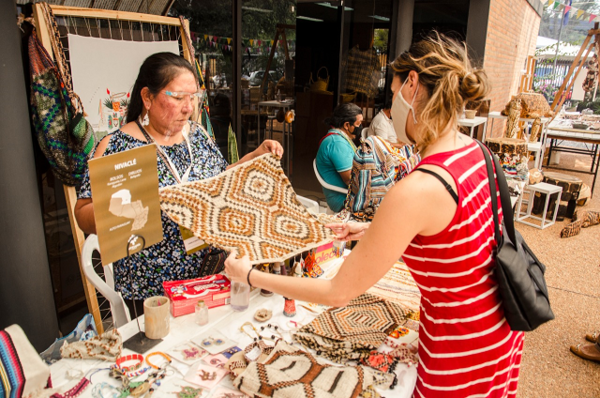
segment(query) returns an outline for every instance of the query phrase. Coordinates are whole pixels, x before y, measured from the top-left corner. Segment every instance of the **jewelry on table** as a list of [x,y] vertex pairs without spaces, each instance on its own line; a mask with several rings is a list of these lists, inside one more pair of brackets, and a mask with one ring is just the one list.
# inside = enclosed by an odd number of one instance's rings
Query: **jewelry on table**
[[[250,337],[253,341],[262,340],[262,337],[251,322],[245,322],[245,323],[241,325],[240,330],[241,331]],[[256,337],[252,336],[245,328],[247,326],[251,327],[254,332],[256,335]]]
[[217,358],[213,358],[210,360],[210,364],[215,367],[220,368],[224,368],[224,364],[225,365],[222,361]]
[[242,351],[241,350],[239,347],[235,346],[234,346],[221,353],[224,356],[228,359],[232,356],[238,352]]
[[176,393],[177,398],[199,398],[202,396],[203,390],[202,388],[196,388],[189,386],[183,386],[181,391]]
[[264,309],[258,309],[255,313],[253,318],[259,322],[264,322],[268,320],[272,317],[272,311],[267,309],[262,308]]
[[203,340],[202,339],[202,344],[207,347],[213,345],[220,345],[224,344],[224,340],[217,338],[216,339],[211,336],[208,336],[208,337]]
[[178,351],[182,353],[184,360],[190,360],[199,359],[206,355],[206,351],[198,347],[188,347]]
[[[279,326],[274,324],[273,325],[269,323],[265,326],[261,326],[259,330],[264,331],[266,327],[269,331],[271,330],[279,335],[279,338],[283,339],[283,335],[281,333],[279,329]],[[272,334],[269,339],[274,341],[277,340],[277,336],[276,336]]]
[[204,381],[210,381],[215,379],[216,377],[216,372],[210,372],[210,373],[204,370],[201,370],[199,377]]
[[[172,363],[172,359],[166,354],[161,352],[157,352],[159,351],[148,354],[146,357],[146,363],[151,367],[155,369],[160,369],[167,366]],[[166,365],[157,366],[150,362],[149,358],[153,356],[159,356],[163,357],[167,361]]]
[[[133,372],[140,368],[143,364],[144,358],[141,354],[131,354],[129,355],[123,356],[116,359],[116,364],[124,373]],[[137,361],[137,363],[128,366],[124,366],[123,364],[131,361]]]
[[120,396],[120,391],[118,388],[111,385],[105,382],[100,382],[93,387],[92,394],[93,398],[116,398]]
[[399,344],[394,342],[388,338],[384,343],[393,349],[389,352],[387,354],[398,359],[399,362],[405,363],[409,366],[418,364],[419,360],[416,351],[415,347],[410,344],[405,343]]

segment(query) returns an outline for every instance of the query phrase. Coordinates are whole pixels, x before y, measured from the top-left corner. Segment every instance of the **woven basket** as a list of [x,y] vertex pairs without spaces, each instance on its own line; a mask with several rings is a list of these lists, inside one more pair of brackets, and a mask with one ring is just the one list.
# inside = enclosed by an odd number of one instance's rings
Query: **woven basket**
[[[309,82],[311,91],[327,91],[328,86],[330,77],[327,68],[324,66],[317,71],[317,81],[313,80],[312,73],[311,73]],[[319,74],[323,68],[327,74],[326,78],[320,78]]]

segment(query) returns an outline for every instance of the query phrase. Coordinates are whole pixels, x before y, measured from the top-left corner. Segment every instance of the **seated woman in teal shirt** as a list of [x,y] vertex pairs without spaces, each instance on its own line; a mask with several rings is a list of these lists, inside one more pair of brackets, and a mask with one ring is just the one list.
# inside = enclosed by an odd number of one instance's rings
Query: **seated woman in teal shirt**
[[[326,119],[325,123],[331,128],[321,141],[316,160],[317,169],[323,180],[329,184],[342,188],[347,189],[351,176],[352,163],[356,147],[352,141],[356,136],[360,136],[363,118],[361,108],[351,102],[337,106],[334,110],[332,116]],[[329,208],[335,212],[343,210],[346,194],[322,188]]]

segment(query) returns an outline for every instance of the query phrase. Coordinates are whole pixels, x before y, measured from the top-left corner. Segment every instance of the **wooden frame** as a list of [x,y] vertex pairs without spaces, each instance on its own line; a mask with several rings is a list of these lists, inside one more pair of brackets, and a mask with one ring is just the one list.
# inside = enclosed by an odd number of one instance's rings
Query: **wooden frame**
[[[108,20],[130,21],[134,22],[149,23],[179,27],[182,39],[183,57],[192,63],[191,54],[184,36],[184,27],[187,31],[189,22],[185,19],[183,27],[180,19],[140,13],[71,7],[50,5],[55,16],[86,18],[96,18]],[[81,254],[85,238],[83,231],[79,228],[74,215],[74,209],[77,198],[75,187],[64,186],[64,191],[67,208],[83,283],[84,290],[89,312],[93,315],[98,333],[103,333],[104,329],[102,321],[95,288],[89,282],[85,276],[82,265]],[[37,3],[32,6],[38,37],[50,55],[54,58],[50,36],[50,29],[43,16],[41,4]]]
[[[594,29],[590,29],[579,51],[567,73],[561,85],[554,98],[554,100],[551,106],[551,110],[555,112],[555,116],[557,115],[560,108],[566,100],[565,92],[569,92],[584,64],[591,50],[600,40],[600,33],[599,24],[597,21],[594,25]],[[593,36],[595,38],[590,45],[590,42]],[[583,52],[586,51],[584,56],[582,57]],[[571,77],[575,74],[572,80]],[[567,88],[567,82],[569,83]]]

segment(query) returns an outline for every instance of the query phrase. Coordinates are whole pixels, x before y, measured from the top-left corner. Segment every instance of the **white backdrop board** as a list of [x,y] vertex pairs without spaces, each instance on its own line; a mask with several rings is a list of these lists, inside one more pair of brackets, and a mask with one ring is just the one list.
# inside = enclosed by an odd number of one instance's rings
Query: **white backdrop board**
[[148,56],[158,52],[171,52],[179,55],[179,46],[178,41],[162,41],[148,42],[126,41],[80,36],[68,34],[70,62],[74,90],[80,97],[89,121],[93,127],[98,139],[115,130],[125,123],[125,117],[130,95],[141,65]]

